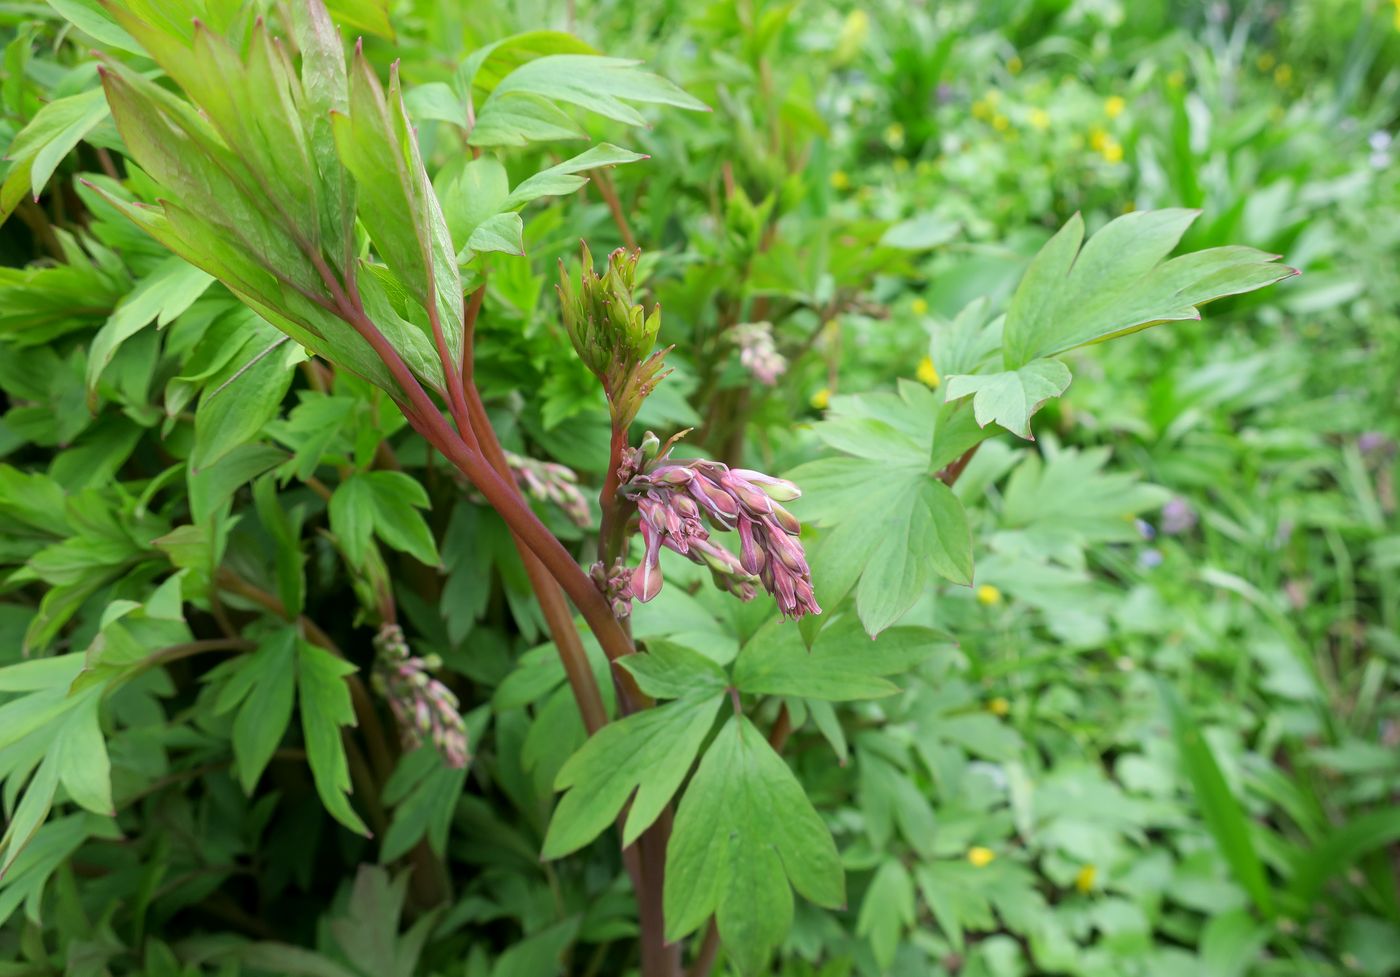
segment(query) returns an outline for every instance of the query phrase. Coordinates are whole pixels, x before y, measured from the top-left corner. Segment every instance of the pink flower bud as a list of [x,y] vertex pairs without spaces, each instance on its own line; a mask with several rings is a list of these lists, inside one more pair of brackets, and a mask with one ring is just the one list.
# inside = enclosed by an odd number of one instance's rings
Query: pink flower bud
[[800,497],[802,493],[798,487],[792,482],[770,476],[756,471],[744,469],[732,469],[730,473],[756,486],[771,499],[778,502],[785,502],[794,500]]

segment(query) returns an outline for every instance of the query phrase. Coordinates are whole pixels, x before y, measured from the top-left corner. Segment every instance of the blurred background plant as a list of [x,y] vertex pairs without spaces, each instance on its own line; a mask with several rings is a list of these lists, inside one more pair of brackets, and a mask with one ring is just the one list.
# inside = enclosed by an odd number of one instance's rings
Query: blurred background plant
[[[591,114],[574,125],[653,158],[601,172],[567,198],[532,205],[518,247],[493,251],[478,338],[478,384],[523,474],[557,463],[596,486],[608,455],[608,407],[567,342],[549,286],[578,247],[642,246],[644,288],[662,304],[672,375],[643,406],[639,425],[697,431],[676,449],[781,473],[849,443],[842,418],[899,418],[892,390],[941,399],[949,324],[978,296],[1004,303],[1036,249],[1076,211],[1092,228],[1133,209],[1200,207],[1183,248],[1245,243],[1286,255],[1302,278],[1128,341],[1071,353],[1076,383],[1038,417],[1035,443],[986,443],[956,482],[977,542],[976,589],[930,584],[904,619],[959,639],[874,703],[766,702],[764,718],[790,727],[785,754],[830,824],[849,874],[847,912],[802,907],[772,973],[806,975],[1386,975],[1400,972],[1400,697],[1400,528],[1395,491],[1400,468],[1400,181],[1393,141],[1400,90],[1400,8],[1386,0],[1177,3],[1085,0],[851,4],[752,0],[538,3],[343,0],[332,8],[383,73],[397,56],[430,171],[457,175],[468,153],[458,67],[468,54],[521,31],[566,29],[608,54],[638,58],[713,108],[637,131]],[[0,141],[8,146],[0,227],[1,555],[0,664],[55,644],[127,667],[153,648],[168,649],[98,710],[95,699],[55,718],[30,678],[0,681],[0,767],[7,775],[39,763],[24,723],[62,721],[110,746],[54,761],[66,799],[0,881],[0,974],[427,974],[512,977],[625,973],[636,913],[608,845],[561,865],[538,861],[562,744],[583,735],[506,527],[415,449],[383,397],[343,372],[327,387],[310,361],[288,374],[271,330],[132,226],[86,184],[142,198],[150,187],[123,161],[88,49],[123,44],[91,3],[1,7]],[[460,704],[473,762],[464,771],[423,749],[400,756],[354,685],[346,702],[306,676],[337,675],[332,647],[369,672],[388,608]],[[704,571],[667,561],[667,587],[633,617],[636,636],[733,657],[764,621],[758,610],[685,585]],[[375,469],[377,542],[343,567],[322,478]],[[305,758],[358,712],[343,782],[375,837],[368,841],[323,816]],[[233,378],[258,385],[220,478],[184,479],[185,464]],[[538,512],[563,539],[583,539],[576,495],[536,490]],[[546,143],[509,158],[509,180],[574,154]],[[157,579],[174,565],[200,606],[186,623]],[[283,737],[293,705],[273,679],[295,673],[304,732]],[[13,776],[3,798],[11,832],[23,817]],[[110,753],[111,797],[93,789]],[[413,472],[426,495],[389,475]]]

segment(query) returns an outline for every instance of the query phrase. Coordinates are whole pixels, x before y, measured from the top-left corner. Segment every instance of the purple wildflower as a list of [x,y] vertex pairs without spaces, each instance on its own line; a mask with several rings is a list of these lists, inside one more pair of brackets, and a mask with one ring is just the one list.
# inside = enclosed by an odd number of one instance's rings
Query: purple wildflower
[[417,749],[426,738],[432,742],[449,766],[457,768],[465,766],[469,759],[466,728],[459,711],[459,702],[455,694],[429,673],[442,665],[436,655],[421,657],[413,656],[401,628],[395,624],[385,624],[374,640],[377,655],[371,680],[375,690],[387,700],[399,728],[401,740],[406,750]]
[[1163,554],[1155,548],[1149,548],[1140,552],[1138,558],[1139,565],[1146,569],[1152,569],[1161,565],[1164,559]]
[[1396,444],[1383,433],[1375,431],[1369,431],[1361,434],[1357,440],[1357,446],[1362,455],[1374,455],[1387,456],[1395,450]]
[[[746,601],[754,596],[755,578],[776,598],[782,616],[795,618],[821,612],[813,593],[809,567],[798,538],[800,523],[779,503],[797,498],[801,493],[792,483],[759,473],[705,460],[673,462],[664,457],[640,474],[633,467],[621,490],[637,504],[645,550],[641,564],[632,571],[627,595],[643,602],[653,599],[662,587],[659,553],[663,546],[709,568],[718,586]],[[706,524],[722,531],[736,531],[740,541],[739,558],[711,541]]]
[[1161,531],[1168,535],[1179,535],[1189,531],[1195,527],[1198,518],[1194,509],[1184,497],[1176,496],[1166,503],[1162,510]]

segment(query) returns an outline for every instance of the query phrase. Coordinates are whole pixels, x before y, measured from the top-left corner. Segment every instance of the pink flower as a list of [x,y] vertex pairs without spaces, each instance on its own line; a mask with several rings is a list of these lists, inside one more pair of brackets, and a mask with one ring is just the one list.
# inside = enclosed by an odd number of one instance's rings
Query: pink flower
[[[736,469],[711,461],[672,462],[663,457],[640,474],[633,468],[621,490],[637,503],[645,549],[642,563],[632,571],[626,596],[645,602],[653,599],[663,586],[658,554],[664,546],[710,569],[718,586],[746,600],[753,596],[755,579],[776,598],[781,614],[794,619],[821,612],[813,593],[810,572],[799,538],[800,524],[780,503],[800,497],[800,490],[792,483],[753,471]],[[712,527],[724,531],[736,530],[740,541],[739,559],[711,541],[701,514]]]
[[456,695],[429,673],[442,665],[436,656],[421,657],[413,656],[399,625],[385,624],[374,640],[377,655],[371,680],[375,690],[386,698],[399,729],[401,741],[407,751],[416,749],[426,740],[431,741],[449,766],[461,768],[469,761],[467,735]]

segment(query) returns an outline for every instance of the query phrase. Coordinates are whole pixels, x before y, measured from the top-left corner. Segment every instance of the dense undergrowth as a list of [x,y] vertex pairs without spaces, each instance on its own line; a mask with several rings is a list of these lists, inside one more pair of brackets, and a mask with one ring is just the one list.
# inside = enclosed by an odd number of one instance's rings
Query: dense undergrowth
[[[0,141],[9,146],[0,204],[0,782],[0,974],[549,977],[652,973],[646,921],[613,822],[630,793],[670,835],[665,916],[692,973],[1141,977],[1400,973],[1400,697],[1400,409],[1399,7],[1388,3],[994,2],[469,4],[349,0],[328,4],[346,40],[362,35],[365,77],[397,75],[456,260],[457,294],[443,307],[489,419],[538,518],[578,560],[649,564],[598,494],[616,468],[618,397],[605,399],[579,325],[554,292],[616,247],[641,248],[634,299],[660,308],[669,375],[640,401],[630,445],[692,429],[673,452],[792,479],[805,494],[791,503],[823,614],[785,623],[754,569],[661,552],[656,577],[602,580],[643,653],[624,670],[584,631],[604,720],[652,697],[676,701],[626,720],[654,723],[625,753],[579,750],[592,726],[512,521],[407,422],[378,366],[341,356],[311,301],[297,318],[147,230],[169,230],[134,204],[191,200],[194,167],[134,138],[138,108],[184,92],[218,125],[191,77],[100,2],[0,5]],[[363,198],[342,231],[372,316],[428,351],[409,365],[429,390],[448,390],[405,259],[382,220],[374,160],[354,134],[335,143]],[[1119,322],[1095,305],[1138,302],[1177,235],[1177,254],[1245,244],[1250,277]],[[291,3],[115,3],[185,41],[191,13],[249,52],[299,18]],[[1062,250],[1080,220],[1090,234],[1127,228],[1098,279],[1037,282],[1031,258]],[[296,280],[298,253],[214,187],[179,235],[228,206],[255,260]],[[289,166],[290,146],[260,131],[266,160],[235,146],[230,166]],[[556,73],[511,74],[559,55],[578,58]],[[283,215],[302,200],[265,185]]]

